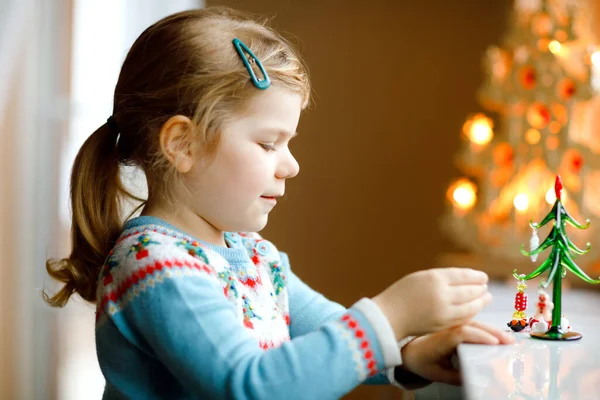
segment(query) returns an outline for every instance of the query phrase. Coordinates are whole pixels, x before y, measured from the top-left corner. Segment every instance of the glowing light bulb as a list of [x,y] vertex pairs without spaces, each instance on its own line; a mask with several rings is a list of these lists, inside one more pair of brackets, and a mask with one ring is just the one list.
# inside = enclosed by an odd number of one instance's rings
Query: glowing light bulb
[[556,54],[560,52],[562,47],[560,43],[558,41],[554,40],[548,44],[548,49],[549,49],[551,53]]
[[488,125],[477,123],[473,125],[471,130],[473,142],[483,145],[489,143],[492,138],[492,131]]
[[521,194],[516,195],[513,201],[513,203],[515,207],[518,211],[522,212],[527,210],[529,206],[528,196],[525,194],[521,193]]
[[545,199],[548,204],[554,204],[555,200],[556,202],[556,197],[555,192],[553,188],[551,188],[546,192]]
[[533,145],[536,144],[540,141],[541,137],[540,133],[537,129],[531,128],[526,132],[526,140],[529,144]]
[[474,205],[476,201],[476,188],[474,184],[469,181],[465,179],[461,179],[450,187],[449,194],[455,206],[463,210],[467,210],[471,209]]
[[592,63],[596,66],[600,66],[600,51],[595,51],[597,52],[592,53],[591,58]]
[[467,121],[463,129],[465,133],[472,142],[479,145],[486,145],[492,140],[493,136],[493,123],[491,119],[482,114],[477,114]]

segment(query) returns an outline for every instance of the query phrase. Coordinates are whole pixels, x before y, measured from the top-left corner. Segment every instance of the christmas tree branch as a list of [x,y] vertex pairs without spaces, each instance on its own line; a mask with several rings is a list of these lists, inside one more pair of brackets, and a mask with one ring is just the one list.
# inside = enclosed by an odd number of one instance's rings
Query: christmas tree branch
[[557,200],[554,205],[552,209],[539,224],[534,222],[533,223],[533,218],[530,222],[530,227],[535,228],[539,228],[543,227],[547,223],[556,219],[556,214],[559,202]]
[[541,245],[540,245],[536,248],[530,251],[526,251],[525,248],[524,244],[521,245],[521,253],[526,256],[530,256],[538,254],[545,250],[547,248],[553,245],[556,239],[557,233],[557,232],[554,226],[546,238]]
[[555,247],[556,246],[558,246],[559,249],[563,251],[563,253],[571,255],[573,255],[574,252],[572,252],[568,245],[569,244],[564,243],[561,241],[556,241]]
[[551,269],[548,275],[548,279],[540,285],[544,288],[547,288],[549,285],[553,280],[556,273],[561,265],[560,260],[561,259],[560,255],[560,251],[554,251],[554,261]]
[[579,255],[583,255],[586,254],[590,251],[591,247],[591,243],[588,242],[586,243],[587,249],[584,250],[580,249],[575,245],[573,243],[564,233],[564,232],[560,231],[559,234],[563,240],[568,249]]
[[575,227],[579,229],[586,229],[590,226],[591,222],[592,221],[588,218],[586,219],[586,223],[587,224],[583,225],[577,221],[568,213],[564,207],[561,207],[561,211],[563,215],[565,221],[569,223],[570,225]]
[[578,267],[570,257],[568,253],[566,253],[562,259],[562,265],[567,269],[586,282],[592,284],[600,284],[600,280],[595,280],[590,277],[582,270]]
[[528,275],[518,274],[516,268],[513,272],[513,275],[516,279],[521,280],[529,280],[534,278],[538,276],[542,273],[547,269],[548,269],[551,263],[551,259],[550,257],[544,261],[537,269],[530,274]]

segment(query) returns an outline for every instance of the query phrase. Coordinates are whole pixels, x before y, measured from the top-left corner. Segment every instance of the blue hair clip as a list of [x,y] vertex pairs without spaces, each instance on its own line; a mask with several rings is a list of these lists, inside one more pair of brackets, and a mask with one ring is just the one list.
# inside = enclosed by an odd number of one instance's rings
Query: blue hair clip
[[[237,38],[233,38],[233,44],[237,52],[241,58],[244,64],[250,75],[252,81],[255,86],[259,89],[264,90],[268,88],[271,84],[270,79],[262,64],[254,54],[242,41]],[[250,64],[250,62],[247,58],[244,52],[251,56],[253,62],[255,62],[263,75],[264,79],[258,80],[255,73]]]

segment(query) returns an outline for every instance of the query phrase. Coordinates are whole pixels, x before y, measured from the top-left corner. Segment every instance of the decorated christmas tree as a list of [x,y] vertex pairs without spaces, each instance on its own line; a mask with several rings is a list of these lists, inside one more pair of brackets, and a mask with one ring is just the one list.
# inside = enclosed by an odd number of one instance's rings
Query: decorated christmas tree
[[[594,53],[585,12],[575,7],[575,2],[542,0],[535,1],[516,0],[508,32],[501,45],[489,47],[484,59],[486,75],[478,98],[485,111],[471,116],[463,126],[464,145],[457,157],[457,164],[464,176],[451,184],[448,193],[450,207],[443,221],[443,229],[461,246],[487,259],[521,262],[517,248],[528,239],[527,221],[531,218],[541,219],[547,206],[556,200],[552,187],[556,174],[562,175],[564,187],[561,204],[567,204],[574,219],[583,215],[600,218],[600,140],[593,137],[590,120],[594,62],[600,66],[600,53]],[[572,234],[574,239],[600,246],[600,234],[593,228]]]
[[[550,340],[573,340],[581,338],[581,334],[567,331],[566,327],[561,326],[562,317],[561,296],[562,281],[568,270],[584,281],[593,284],[600,284],[600,280],[595,280],[589,277],[574,261],[573,256],[587,254],[592,246],[588,242],[585,250],[578,248],[569,238],[565,229],[568,224],[579,229],[587,229],[591,222],[587,220],[585,226],[574,219],[565,208],[561,200],[561,193],[563,188],[560,176],[557,175],[554,188],[556,200],[552,209],[543,219],[540,223],[530,222],[530,226],[534,231],[530,245],[530,251],[526,251],[523,246],[521,250],[522,254],[529,256],[535,261],[536,256],[548,248],[552,248],[548,258],[536,269],[528,275],[519,274],[514,269],[513,276],[521,281],[529,280],[537,277],[548,270],[547,279],[541,283],[541,288],[546,288],[552,283],[552,307],[551,327],[546,332],[532,332],[531,337]],[[551,221],[555,222],[546,239],[542,243],[538,244],[536,231]]]

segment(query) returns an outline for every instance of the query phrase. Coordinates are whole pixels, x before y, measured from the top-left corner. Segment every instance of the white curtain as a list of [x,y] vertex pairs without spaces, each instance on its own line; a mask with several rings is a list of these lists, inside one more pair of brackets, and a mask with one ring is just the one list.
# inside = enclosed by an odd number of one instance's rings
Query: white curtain
[[66,76],[64,72],[68,64],[63,42],[69,38],[69,1],[14,0],[2,2],[0,17],[0,118],[2,125],[0,132],[0,185],[2,192],[0,203],[0,274],[0,398],[29,399],[53,398],[52,353],[54,344],[52,313],[42,303],[40,290],[44,281],[44,261],[47,256],[52,256],[56,248],[57,208],[58,157],[66,114]]

